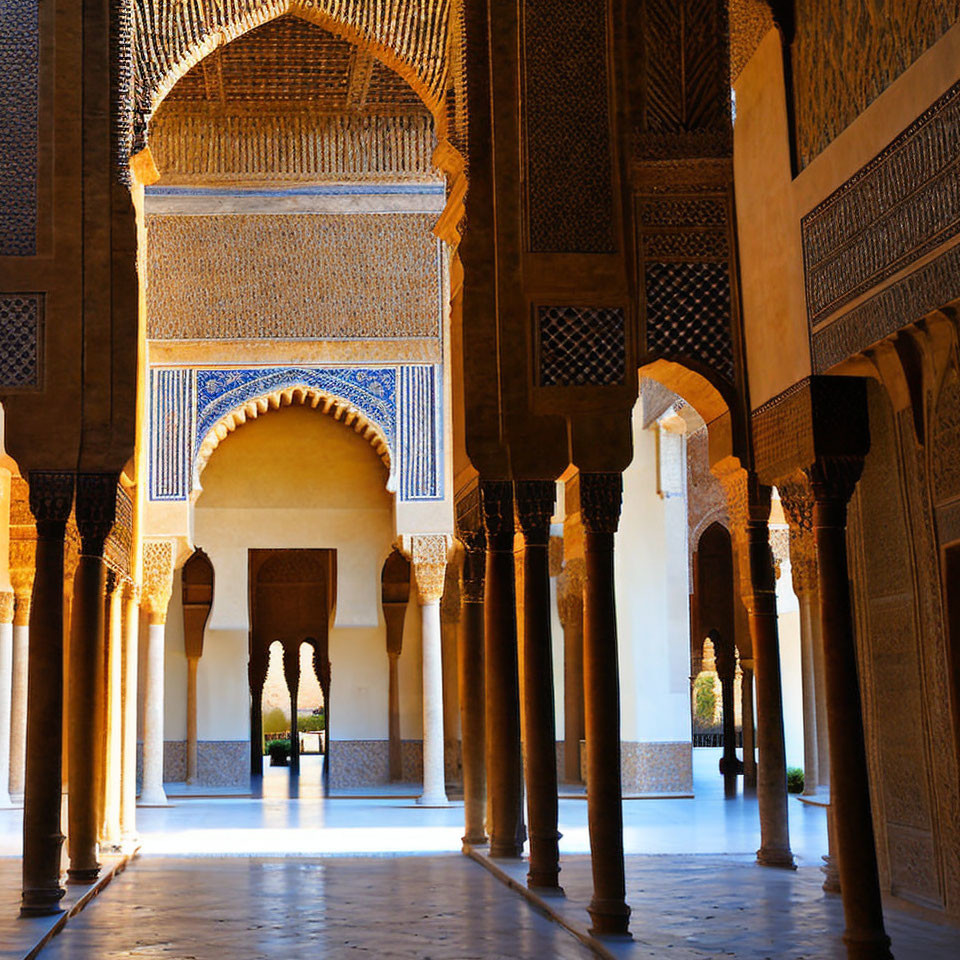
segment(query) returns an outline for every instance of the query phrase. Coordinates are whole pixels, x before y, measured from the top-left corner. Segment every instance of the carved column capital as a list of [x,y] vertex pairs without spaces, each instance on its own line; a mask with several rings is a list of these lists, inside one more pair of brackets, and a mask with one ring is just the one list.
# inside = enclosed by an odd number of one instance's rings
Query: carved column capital
[[410,552],[419,601],[421,605],[439,602],[444,591],[447,561],[448,539],[445,535],[417,535],[410,537]]
[[113,526],[116,515],[116,493],[119,475],[115,473],[98,473],[96,474],[79,474],[77,478],[76,499],[76,521],[81,540],[81,556],[102,557],[106,540]]
[[513,485],[511,481],[486,480],[479,483],[484,528],[488,549],[495,551],[512,551],[515,533]]
[[516,514],[518,524],[523,534],[526,545],[547,547],[549,540],[550,522],[553,514],[556,496],[556,483],[551,480],[517,480],[514,484]]
[[173,540],[146,540],[143,547],[143,603],[147,610],[151,624],[164,624],[166,620],[167,610],[172,592],[175,552],[175,545]]
[[72,472],[32,471],[29,476],[29,507],[35,521],[37,530],[37,539],[41,541],[59,541],[63,539],[66,525],[73,503],[75,477]]
[[587,533],[610,534],[616,533],[619,523],[622,504],[622,475],[618,473],[585,473],[581,472],[579,476],[580,506],[581,521]]
[[15,595],[13,591],[0,592],[0,623],[13,623],[15,616]]
[[486,539],[483,529],[470,531],[460,528],[458,532],[458,537],[464,549],[463,561],[461,571],[461,595],[464,603],[482,603],[484,598]]
[[813,518],[814,527],[832,526],[845,527],[847,506],[863,471],[864,456],[850,455],[852,456],[820,456],[804,470],[811,486],[815,503]]

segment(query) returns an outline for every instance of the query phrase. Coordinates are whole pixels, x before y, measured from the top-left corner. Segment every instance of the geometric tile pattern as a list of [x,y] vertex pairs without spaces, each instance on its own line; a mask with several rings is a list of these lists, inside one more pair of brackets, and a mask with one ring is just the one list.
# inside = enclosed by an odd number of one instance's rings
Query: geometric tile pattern
[[3,82],[0,86],[0,256],[29,256],[37,254],[37,191],[39,50],[39,4],[34,0],[4,0],[0,10],[0,61],[3,71]]
[[398,402],[398,447],[401,455],[399,485],[401,501],[443,500],[443,465],[441,399],[442,386],[437,377],[437,366],[422,364],[399,367]]
[[38,388],[40,384],[40,371],[43,318],[44,295],[36,293],[18,293],[14,294],[0,294],[0,386],[7,388]]
[[539,343],[539,386],[607,386],[623,384],[625,375],[625,332],[624,311],[620,308],[599,308],[564,306],[542,306],[537,308],[537,332]]
[[647,349],[665,356],[688,357],[698,360],[732,382],[734,369],[732,345],[728,327],[731,305],[730,282],[727,264],[714,262],[666,263],[650,262],[645,267]]
[[363,413],[381,431],[397,474],[397,491],[402,501],[443,499],[443,466],[441,384],[440,367],[435,364],[367,367],[286,367],[231,369],[154,368],[151,372],[150,500],[185,501],[190,495],[197,456],[208,432],[225,416],[255,399],[297,386],[316,389],[342,400]]

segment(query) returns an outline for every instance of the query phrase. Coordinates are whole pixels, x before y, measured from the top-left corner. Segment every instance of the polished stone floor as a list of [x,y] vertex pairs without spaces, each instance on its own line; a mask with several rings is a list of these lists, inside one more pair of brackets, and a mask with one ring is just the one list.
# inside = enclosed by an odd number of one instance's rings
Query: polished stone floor
[[[286,770],[266,770],[259,797],[178,797],[167,807],[138,810],[143,855],[54,940],[42,957],[146,960],[232,957],[283,960],[304,955],[331,957],[506,958],[587,956],[576,940],[474,862],[459,856],[463,805],[434,809],[419,808],[409,788],[322,800],[318,769],[307,763],[299,783],[292,785]],[[732,956],[744,960],[842,960],[840,901],[822,894],[818,866],[826,845],[825,810],[790,799],[791,841],[801,869],[793,873],[760,868],[752,861],[759,839],[756,797],[724,798],[714,750],[695,750],[695,799],[631,800],[624,803],[628,898],[632,905],[634,942],[608,946],[622,960],[668,957],[682,960]],[[565,899],[550,904],[567,922],[585,928],[591,884],[585,800],[560,800]],[[898,960],[956,960],[960,955],[960,934],[891,909],[887,914]],[[0,928],[11,919],[19,872],[20,811],[0,811],[0,888],[10,887]],[[522,882],[525,866],[515,863],[508,871]],[[498,931],[517,930],[504,940]]]
[[489,960],[493,958],[579,960],[593,956],[592,952],[475,863],[455,854],[431,857],[345,858],[322,859],[216,858],[197,859],[146,857],[115,879],[106,892],[77,917],[42,951],[42,960],[156,960],[293,960],[300,957],[394,960]]

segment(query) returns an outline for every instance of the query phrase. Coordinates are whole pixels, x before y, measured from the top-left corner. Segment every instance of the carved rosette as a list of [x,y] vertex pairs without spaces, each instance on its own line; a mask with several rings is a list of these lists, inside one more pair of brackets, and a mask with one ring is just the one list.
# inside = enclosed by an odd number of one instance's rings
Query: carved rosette
[[410,537],[410,555],[420,604],[424,605],[439,602],[443,594],[446,578],[448,539],[445,535],[418,535]]
[[13,591],[0,592],[0,623],[13,623],[15,614],[15,595]]
[[143,603],[147,610],[150,624],[164,624],[166,620],[167,610],[172,592],[175,554],[175,543],[171,540],[146,540],[143,549]]
[[583,473],[579,474],[580,514],[585,531],[589,534],[602,534],[613,535],[618,529],[622,503],[622,475],[618,473]]

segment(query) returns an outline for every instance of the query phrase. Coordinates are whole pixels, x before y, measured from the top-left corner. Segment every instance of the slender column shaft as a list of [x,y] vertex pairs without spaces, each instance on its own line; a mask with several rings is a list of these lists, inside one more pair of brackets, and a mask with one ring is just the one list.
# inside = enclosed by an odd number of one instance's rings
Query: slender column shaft
[[482,481],[481,496],[487,545],[484,614],[485,649],[485,693],[487,772],[491,819],[488,828],[491,835],[490,856],[518,858],[522,852],[521,828],[522,780],[518,660],[515,591],[513,488],[509,481]]
[[17,594],[15,616],[12,633],[12,659],[9,790],[12,801],[19,801],[23,799],[27,705],[27,674],[29,639],[30,594]]
[[584,648],[584,673],[588,816],[594,888],[589,910],[593,922],[592,933],[622,935],[628,932],[630,909],[625,900],[620,757],[620,702],[614,574],[614,534],[619,521],[623,482],[619,474],[580,474],[581,515],[585,531]]
[[69,474],[30,474],[30,508],[37,522],[36,570],[31,606],[27,698],[27,717],[24,796],[21,916],[41,916],[60,912],[59,902],[65,892],[60,882],[61,849],[64,838],[61,832],[63,673],[63,562],[65,526],[73,498],[74,477]]
[[530,849],[528,885],[534,888],[558,889],[559,885],[558,785],[556,755],[556,730],[553,673],[548,545],[549,541],[549,526],[555,499],[554,481],[517,481],[515,485],[518,519],[524,536],[523,565],[523,710],[525,743],[524,758]]
[[[264,743],[262,713],[262,695],[269,664],[269,648],[261,641],[254,638],[248,663],[248,677],[251,699],[251,765],[250,769],[251,777],[260,778],[263,774],[263,755]],[[324,768],[325,772],[329,765],[329,706],[326,690],[324,690],[324,707],[327,747]]]
[[743,745],[744,781],[744,792],[755,792],[757,787],[757,770],[755,734],[754,703],[754,661],[750,659],[741,659],[742,678],[741,687],[741,710]]
[[102,761],[101,742],[104,735],[102,708],[105,691],[104,659],[105,651],[104,598],[105,579],[101,544],[97,553],[81,554],[74,580],[68,685],[69,726],[68,731],[69,781],[68,829],[69,878],[72,882],[92,883],[99,874],[100,867],[97,857],[97,847],[100,830],[100,803],[99,788],[102,781]]
[[146,674],[144,690],[143,731],[143,771],[140,804],[149,806],[166,805],[167,800],[163,785],[164,721],[164,669],[165,647],[165,615],[161,616],[157,613],[151,613],[147,639]]
[[399,656],[388,652],[388,665],[389,669],[388,680],[388,728],[389,750],[389,776],[391,781],[398,781],[402,779],[402,745],[400,731],[399,680]]
[[300,759],[298,717],[298,703],[300,672],[300,641],[283,643],[283,669],[291,704],[290,739],[290,776],[295,777],[300,775]]
[[890,957],[889,939],[885,933],[869,791],[869,777],[863,731],[859,683],[849,590],[846,545],[846,506],[862,467],[862,459],[831,466],[816,465],[810,471],[815,496],[814,525],[818,553],[822,632],[826,671],[831,763],[831,792],[838,865],[846,925],[844,938],[850,960],[875,960]]
[[197,714],[197,680],[199,657],[187,657],[187,691],[186,714],[187,727],[186,756],[186,783],[193,784],[198,783],[198,748],[197,735],[198,731]]
[[9,786],[13,665],[13,627],[14,597],[12,593],[0,594],[0,808],[7,808],[11,806]]
[[748,482],[749,510],[746,531],[750,578],[750,594],[745,598],[748,614],[754,658],[758,720],[757,735],[759,757],[757,789],[761,831],[761,846],[757,853],[758,862],[764,865],[793,868],[795,864],[790,848],[789,837],[781,677],[774,566],[767,523],[770,507],[770,491],[751,478]]
[[422,628],[423,730],[423,793],[418,802],[426,805],[446,803],[444,759],[443,711],[442,641],[439,599],[421,603]]
[[123,705],[122,679],[123,675],[123,585],[118,583],[110,594],[107,609],[107,630],[106,757],[104,770],[102,843],[113,850],[119,850],[122,837],[121,828]]
[[561,615],[564,637],[564,781],[578,783],[582,782],[580,743],[584,738],[583,632],[583,594],[582,561],[568,561],[561,576],[562,588],[558,583],[558,593],[562,593],[560,599]]
[[121,795],[120,808],[121,836],[123,840],[132,840],[137,836],[136,823],[136,771],[139,633],[139,604],[135,588],[129,584],[123,593],[122,610],[122,692]]
[[721,769],[724,780],[725,795],[729,797],[737,795],[738,763],[736,752],[736,741],[734,703],[734,678],[730,676],[721,677],[722,720],[723,738],[723,754],[721,762]]
[[814,657],[814,633],[813,622],[817,612],[814,607],[812,595],[808,592],[799,598],[801,625],[801,674],[804,751],[804,795],[813,795],[817,793],[819,771],[816,714]]
[[814,692],[816,719],[818,771],[818,786],[829,787],[830,777],[829,717],[827,707],[826,674],[822,633],[819,588],[813,592],[811,603],[814,611],[812,623],[812,643],[814,678]]
[[460,534],[466,548],[462,575],[461,598],[461,625],[458,649],[458,671],[461,724],[465,823],[464,844],[484,844],[487,839],[484,827],[485,806],[484,653],[484,589],[483,572],[484,558],[482,533]]

